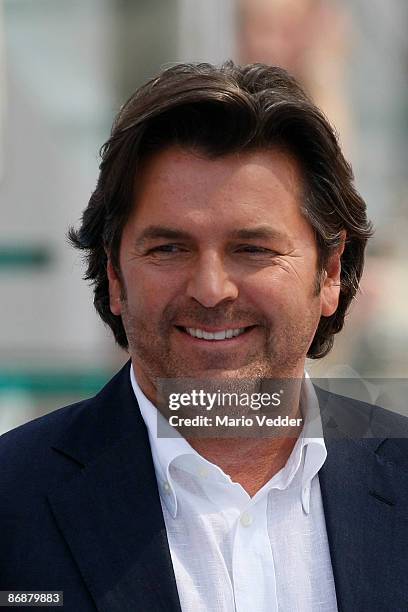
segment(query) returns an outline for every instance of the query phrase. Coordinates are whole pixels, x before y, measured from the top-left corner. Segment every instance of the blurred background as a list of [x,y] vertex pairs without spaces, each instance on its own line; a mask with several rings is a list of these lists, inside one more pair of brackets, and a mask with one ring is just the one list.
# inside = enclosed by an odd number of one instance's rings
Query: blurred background
[[369,247],[363,287],[329,358],[309,364],[312,376],[408,377],[408,239],[408,77],[408,2],[402,0],[108,0],[0,0],[0,433],[66,403],[94,394],[128,358],[117,347],[92,308],[92,291],[82,279],[83,269],[80,256],[68,246],[65,236],[69,224],[77,225],[98,177],[98,150],[108,136],[114,115],[135,88],[170,62],[200,60],[218,63],[230,57],[241,63],[258,61],[283,66],[297,76],[338,131],[344,152],[353,165],[357,186],[365,199],[377,232]]

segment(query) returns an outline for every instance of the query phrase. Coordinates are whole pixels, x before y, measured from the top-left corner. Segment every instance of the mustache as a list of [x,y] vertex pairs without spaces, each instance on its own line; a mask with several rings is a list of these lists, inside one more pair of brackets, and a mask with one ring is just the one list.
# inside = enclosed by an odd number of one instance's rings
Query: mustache
[[187,323],[191,326],[207,326],[220,327],[237,323],[243,323],[247,326],[255,325],[266,326],[270,324],[264,316],[252,309],[237,308],[236,306],[230,308],[224,305],[211,308],[206,308],[199,305],[190,305],[183,308],[179,306],[169,305],[163,313],[163,317],[162,322],[165,327],[169,325],[182,325]]

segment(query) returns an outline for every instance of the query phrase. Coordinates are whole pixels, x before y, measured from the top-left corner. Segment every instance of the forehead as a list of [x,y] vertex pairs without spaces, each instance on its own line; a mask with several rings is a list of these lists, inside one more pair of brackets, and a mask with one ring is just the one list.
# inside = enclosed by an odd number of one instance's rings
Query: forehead
[[138,173],[136,184],[136,193],[141,193],[146,186],[151,188],[155,182],[158,187],[162,183],[176,187],[187,186],[192,179],[196,186],[205,187],[211,180],[211,185],[218,187],[229,179],[235,179],[245,181],[258,181],[262,187],[267,188],[277,181],[281,182],[286,189],[295,192],[302,190],[303,179],[301,167],[294,155],[280,148],[273,148],[235,153],[222,156],[213,157],[198,149],[187,149],[176,146],[171,146],[152,155],[145,159]]
[[136,177],[133,212],[130,218],[138,225],[160,221],[194,224],[204,227],[210,222],[218,229],[227,224],[245,225],[252,221],[290,224],[297,217],[302,217],[300,208],[303,200],[304,184],[301,167],[295,157],[278,148],[232,154],[212,159],[200,151],[189,150],[174,146],[161,151],[145,160]]

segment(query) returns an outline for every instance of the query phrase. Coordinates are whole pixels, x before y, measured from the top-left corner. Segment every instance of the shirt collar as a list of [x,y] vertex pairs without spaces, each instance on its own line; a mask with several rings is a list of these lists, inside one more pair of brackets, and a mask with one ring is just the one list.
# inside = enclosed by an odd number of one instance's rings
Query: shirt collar
[[304,462],[302,476],[302,503],[303,509],[307,515],[310,509],[310,502],[311,484],[312,480],[322,467],[327,457],[327,451],[324,439],[319,405],[316,393],[310,377],[305,370],[301,393],[300,403],[305,420],[304,428],[300,437],[304,450]]
[[[310,493],[312,480],[324,464],[327,454],[322,428],[318,399],[309,375],[306,371],[301,387],[300,404],[302,414],[305,420],[303,430],[296,443],[286,464],[262,489],[269,488],[285,489],[290,485],[298,471],[302,468],[301,483],[301,501],[304,512],[308,515],[310,508]],[[132,364],[130,370],[130,377],[133,390],[137,399],[141,414],[147,428],[155,471],[162,499],[173,518],[177,515],[177,498],[170,472],[170,465],[175,459],[184,455],[189,455],[197,460],[201,465],[206,464],[214,472],[219,475],[224,475],[223,471],[200,455],[168,422],[144,394],[137,382]],[[158,420],[162,431],[169,430],[169,437],[157,437]]]
[[[136,397],[140,410],[143,419],[147,428],[155,471],[161,497],[174,519],[177,513],[177,499],[169,470],[170,466],[174,459],[183,455],[193,455],[200,456],[187,441],[175,429],[170,426],[168,422],[141,390],[134,374],[133,365],[130,366],[130,376],[132,387]],[[171,433],[168,437],[157,437],[158,421],[160,421],[160,431],[165,432],[168,428]]]

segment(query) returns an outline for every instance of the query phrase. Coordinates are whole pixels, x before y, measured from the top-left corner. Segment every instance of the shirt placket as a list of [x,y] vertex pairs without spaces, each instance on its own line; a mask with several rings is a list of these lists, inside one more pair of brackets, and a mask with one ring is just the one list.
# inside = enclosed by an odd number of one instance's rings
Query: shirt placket
[[233,555],[233,583],[236,612],[277,612],[276,579],[274,561],[267,528],[267,506],[268,496],[265,495],[254,503],[249,503],[240,516],[237,521],[234,540]]

